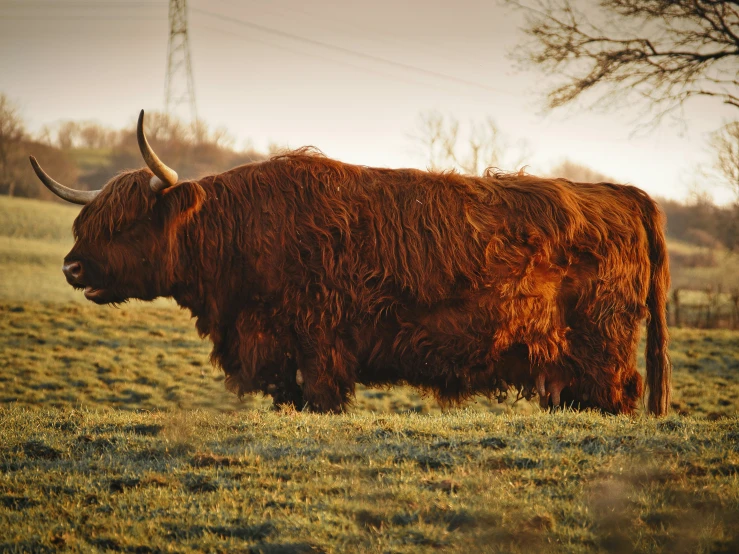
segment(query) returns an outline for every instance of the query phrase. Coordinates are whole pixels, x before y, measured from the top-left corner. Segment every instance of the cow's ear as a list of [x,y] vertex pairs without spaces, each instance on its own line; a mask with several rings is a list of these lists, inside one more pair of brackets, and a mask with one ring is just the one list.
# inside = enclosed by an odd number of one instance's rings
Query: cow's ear
[[206,198],[206,194],[202,187],[196,182],[184,182],[165,190],[161,193],[158,204],[161,208],[164,221],[166,226],[175,228],[187,221],[200,210]]

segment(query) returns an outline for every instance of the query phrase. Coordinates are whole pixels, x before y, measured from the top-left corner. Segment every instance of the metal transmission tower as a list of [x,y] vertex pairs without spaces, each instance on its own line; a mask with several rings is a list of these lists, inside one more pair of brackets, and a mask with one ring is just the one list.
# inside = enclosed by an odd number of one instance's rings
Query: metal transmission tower
[[178,115],[182,117],[181,108],[189,107],[191,122],[193,126],[197,121],[197,115],[194,88],[194,82],[192,70],[187,24],[186,0],[170,0],[169,7],[169,23],[170,31],[168,45],[168,56],[165,86],[165,112],[169,115]]

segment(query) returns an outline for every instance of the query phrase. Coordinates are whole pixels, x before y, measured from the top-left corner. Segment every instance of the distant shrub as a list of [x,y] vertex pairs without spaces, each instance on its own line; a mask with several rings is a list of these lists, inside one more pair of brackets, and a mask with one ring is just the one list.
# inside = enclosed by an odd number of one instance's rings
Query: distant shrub
[[686,231],[685,236],[686,241],[696,245],[711,249],[718,248],[722,246],[720,241],[714,237],[711,233],[704,229],[696,228],[691,228]]
[[670,266],[673,270],[679,268],[717,267],[718,263],[714,249],[704,251],[687,253],[671,251],[669,254],[670,262]]

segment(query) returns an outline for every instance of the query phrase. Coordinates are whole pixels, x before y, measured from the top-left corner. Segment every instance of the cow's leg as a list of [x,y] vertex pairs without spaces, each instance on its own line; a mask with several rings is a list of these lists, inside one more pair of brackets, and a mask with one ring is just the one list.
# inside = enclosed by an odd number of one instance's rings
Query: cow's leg
[[562,397],[566,403],[578,408],[595,408],[608,413],[617,414],[621,413],[632,414],[636,409],[642,394],[643,388],[642,378],[636,370],[623,371],[615,367],[602,368],[600,376],[594,375],[592,371],[586,370],[581,378],[572,387],[563,391]]
[[302,388],[296,381],[294,374],[292,379],[285,379],[282,383],[269,385],[266,392],[272,396],[273,400],[273,407],[278,410],[283,406],[293,406],[298,410],[302,410],[305,404]]
[[301,373],[296,364],[291,356],[279,371],[274,373],[274,377],[263,392],[272,396],[273,400],[273,407],[278,410],[283,406],[292,406],[298,410],[302,410],[305,406],[302,390],[302,378]]
[[564,403],[583,408],[593,407],[608,413],[622,413],[631,414],[636,410],[643,391],[642,379],[636,368],[636,358],[639,336],[638,322],[632,316],[622,318],[612,318],[609,325],[582,324],[572,330],[570,337],[571,350],[566,359],[575,376],[573,383],[562,391],[561,399]]
[[296,360],[296,341],[294,335],[274,329],[272,322],[259,310],[245,310],[240,313],[235,322],[220,328],[218,337],[214,339],[214,348],[211,359],[222,366],[226,374],[226,388],[240,396],[258,391],[272,396],[275,407],[290,404],[301,410],[303,406],[302,390],[295,381],[297,367]]
[[353,395],[356,381],[356,358],[347,350],[342,341],[338,340],[332,344],[314,343],[302,357],[299,363],[299,370],[298,381],[302,380],[302,395],[306,404],[311,410],[322,413],[330,412],[335,413],[341,412],[348,404]]

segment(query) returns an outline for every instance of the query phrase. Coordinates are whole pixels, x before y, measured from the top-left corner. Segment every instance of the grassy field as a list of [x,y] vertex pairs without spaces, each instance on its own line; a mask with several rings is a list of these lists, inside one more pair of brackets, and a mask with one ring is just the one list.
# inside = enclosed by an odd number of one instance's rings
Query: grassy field
[[0,197],[0,276],[0,299],[27,300],[82,301],[83,297],[66,284],[61,272],[62,259],[73,245],[72,232],[72,223],[79,210],[77,206],[32,200]]
[[361,413],[329,417],[314,414],[252,410],[241,413],[34,410],[15,407],[0,409],[0,468],[0,551],[10,551],[229,552],[292,553],[323,552],[647,552],[736,552],[739,548],[739,431],[735,418],[715,422],[675,416],[664,420],[604,417],[591,413],[500,415],[466,410],[434,415]]
[[224,390],[222,374],[208,363],[209,343],[198,338],[188,314],[166,302],[126,304],[120,308],[92,306],[65,284],[60,270],[61,258],[71,245],[70,225],[77,208],[0,197],[0,552],[249,552],[290,554],[313,552],[730,552],[739,551],[739,332],[673,329],[671,353],[675,368],[673,414],[666,419],[613,417],[567,411],[549,414],[527,401],[499,403],[481,399],[459,408],[443,410],[432,400],[405,386],[384,390],[360,388],[350,412],[335,416],[271,410],[269,400],[256,396],[239,400]]

